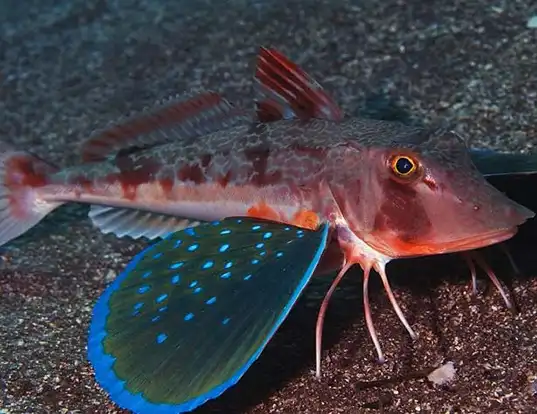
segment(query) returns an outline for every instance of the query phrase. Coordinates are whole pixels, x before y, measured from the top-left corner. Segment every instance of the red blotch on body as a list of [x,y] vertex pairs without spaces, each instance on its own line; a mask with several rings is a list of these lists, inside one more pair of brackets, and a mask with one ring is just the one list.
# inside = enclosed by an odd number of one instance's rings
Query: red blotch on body
[[398,255],[407,254],[415,254],[422,253],[427,250],[426,240],[425,237],[430,232],[432,224],[425,209],[418,198],[416,192],[412,187],[396,183],[390,180],[386,180],[383,184],[384,198],[380,208],[376,215],[372,235],[387,244],[392,251],[389,253]]
[[122,187],[123,197],[130,200],[134,200],[136,199],[137,189],[139,184],[133,184],[129,181],[120,181],[121,187]]
[[145,158],[141,157],[134,158],[130,156],[116,158],[115,162],[120,172],[108,175],[105,180],[106,183],[111,184],[119,183],[122,189],[123,195],[126,199],[133,200],[136,198],[137,189],[141,185],[155,180],[158,173],[161,169],[163,165],[153,158]]
[[224,174],[217,177],[216,182],[224,188],[227,187],[227,186],[231,180],[232,175],[230,171],[229,171]]
[[251,176],[251,183],[258,186],[265,186],[280,183],[283,174],[279,171],[275,171],[271,173],[267,173],[268,161],[270,154],[270,149],[260,147],[251,149],[245,150],[246,159],[251,162],[252,167]]
[[24,219],[27,214],[23,204],[24,202],[20,195],[24,190],[46,186],[49,182],[49,174],[53,173],[56,169],[38,158],[25,154],[15,154],[5,161],[5,170],[4,185],[9,191],[7,195],[11,209],[11,214],[20,219]]
[[156,180],[165,199],[172,199],[173,197],[174,188],[176,180],[176,176],[175,169],[171,166],[168,165],[161,168],[157,175]]
[[56,170],[37,158],[26,155],[17,155],[12,157],[6,162],[5,167],[7,172],[5,178],[5,184],[8,188],[19,187],[31,187],[33,188],[45,186],[48,182],[48,175]]
[[172,193],[173,188],[174,184],[174,180],[173,179],[168,177],[163,177],[165,178],[160,178],[159,181],[158,181],[161,187],[163,193],[168,199]]

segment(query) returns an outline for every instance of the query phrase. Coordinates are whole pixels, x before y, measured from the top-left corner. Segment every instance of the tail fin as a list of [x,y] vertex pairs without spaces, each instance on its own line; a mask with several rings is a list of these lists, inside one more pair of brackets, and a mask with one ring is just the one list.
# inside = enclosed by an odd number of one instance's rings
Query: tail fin
[[6,144],[0,142],[0,246],[24,233],[34,226],[48,214],[63,203],[56,203],[40,200],[37,195],[37,189],[46,185],[50,174],[56,170],[55,168],[31,154],[17,150]]

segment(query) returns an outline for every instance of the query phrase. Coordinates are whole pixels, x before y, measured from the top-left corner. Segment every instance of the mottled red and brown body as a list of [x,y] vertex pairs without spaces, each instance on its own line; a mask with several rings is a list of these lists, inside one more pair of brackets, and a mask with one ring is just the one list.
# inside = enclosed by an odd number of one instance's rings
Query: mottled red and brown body
[[[448,131],[433,131],[380,121],[348,119],[338,123],[317,119],[306,121],[292,120],[238,126],[224,131],[216,132],[191,142],[175,142],[124,155],[120,154],[112,160],[70,168],[36,179],[33,188],[38,199],[47,202],[78,202],[139,209],[197,220],[212,220],[234,215],[251,215],[277,219],[290,224],[302,225],[303,212],[314,211],[321,219],[335,223],[344,220],[357,236],[376,250],[392,257],[409,256],[438,253],[489,244],[491,238],[510,236],[513,222],[525,218],[525,210],[507,199],[487,183],[472,165],[463,143],[455,134]],[[419,160],[423,176],[411,183],[394,176],[388,164],[393,154],[406,154]]]
[[[336,145],[322,146],[318,145],[323,139],[323,130],[342,127],[322,120],[312,120],[308,126],[296,121],[283,121],[271,124],[258,124],[239,126],[225,131],[213,133],[193,142],[174,142],[131,154],[120,154],[114,159],[67,169],[48,176],[45,183],[35,188],[36,195],[45,201],[74,201],[140,209],[198,220],[211,220],[233,215],[247,215],[274,218],[289,223],[309,226],[302,221],[310,217],[305,212],[316,211],[324,220],[333,203],[327,180],[339,180],[337,164],[341,148]],[[318,142],[309,140],[318,133]],[[317,222],[309,227],[317,227]]]

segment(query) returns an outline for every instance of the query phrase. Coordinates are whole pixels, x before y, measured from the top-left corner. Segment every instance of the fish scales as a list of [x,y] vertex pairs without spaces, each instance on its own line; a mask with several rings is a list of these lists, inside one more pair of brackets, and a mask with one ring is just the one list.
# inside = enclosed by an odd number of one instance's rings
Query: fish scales
[[[99,197],[108,203],[114,203],[115,198],[124,198],[144,204],[148,202],[213,201],[222,197],[233,199],[239,191],[248,208],[272,195],[278,198],[277,203],[297,192],[298,187],[310,186],[329,175],[337,179],[337,170],[330,167],[330,150],[334,147],[348,143],[350,138],[355,145],[370,142],[380,126],[384,126],[386,137],[392,132],[379,122],[350,122],[339,125],[323,120],[313,120],[306,123],[299,121],[281,121],[270,124],[253,124],[216,132],[199,139],[188,142],[175,142],[117,157],[108,161],[71,167],[49,176],[47,186],[43,186],[39,192],[44,199],[70,201],[92,201]],[[267,193],[253,194],[253,189],[267,188]],[[241,214],[245,211],[235,211],[234,214]],[[310,204],[299,207],[310,208]],[[182,211],[172,211],[178,215]],[[312,200],[303,200],[309,204]]]
[[[405,238],[412,238],[419,230],[419,223],[427,224],[427,213],[415,203],[405,203],[419,217],[410,222],[406,214],[400,220],[392,219],[389,224],[383,217],[390,207],[376,206],[382,217],[372,218],[371,208],[366,208],[359,219],[354,212],[363,193],[357,190],[362,180],[357,172],[361,165],[356,163],[363,149],[380,148],[386,149],[393,148],[408,149],[441,163],[453,186],[462,190],[470,186],[482,184],[482,178],[473,166],[458,137],[448,131],[437,131],[381,121],[350,118],[337,123],[322,119],[277,121],[272,123],[253,123],[215,132],[200,138],[169,143],[124,155],[120,154],[115,159],[95,164],[85,164],[66,169],[50,176],[46,184],[35,190],[42,199],[53,202],[64,201],[79,201],[122,207],[127,204],[131,207],[196,219],[210,220],[229,215],[244,215],[262,203],[281,219],[291,224],[300,224],[293,221],[293,217],[301,210],[315,210],[322,220],[336,221],[338,209],[356,222],[361,222],[361,231],[366,232],[376,227],[392,224],[405,229]],[[326,184],[337,197],[328,200],[330,190],[318,191],[320,183]],[[355,190],[351,208],[347,208],[350,188]],[[462,177],[452,173],[461,169],[461,164],[467,172]],[[475,203],[478,208],[489,199],[480,200],[478,194]],[[429,187],[441,185],[429,179]]]

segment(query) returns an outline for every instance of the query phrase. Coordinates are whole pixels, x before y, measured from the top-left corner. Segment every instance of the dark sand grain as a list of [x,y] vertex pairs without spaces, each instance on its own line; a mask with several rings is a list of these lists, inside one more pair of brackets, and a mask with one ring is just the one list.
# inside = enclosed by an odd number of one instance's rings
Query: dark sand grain
[[[211,87],[244,104],[251,101],[251,75],[258,45],[274,46],[300,63],[326,86],[349,113],[427,123],[440,119],[453,123],[474,145],[513,150],[529,150],[537,141],[537,32],[525,26],[537,9],[533,1],[423,1],[263,0],[251,1],[63,0],[4,0],[0,5],[0,137],[61,165],[78,161],[77,146],[92,130],[176,93],[200,87]],[[314,380],[313,332],[320,291],[329,281],[316,281],[260,359],[237,386],[198,413],[493,413],[537,413],[537,285],[535,255],[536,242],[529,234],[514,247],[525,276],[513,276],[495,249],[495,267],[511,289],[521,310],[515,317],[508,312],[496,291],[471,298],[467,271],[457,256],[394,263],[390,270],[399,301],[421,338],[413,343],[398,321],[377,282],[372,288],[374,318],[389,362],[380,367],[374,361],[374,353],[364,325],[359,271],[347,278],[344,289],[334,297],[327,319],[322,382]],[[5,413],[120,413],[96,385],[85,357],[86,335],[92,304],[105,286],[144,243],[104,236],[90,226],[83,208],[71,207],[60,210],[30,233],[1,250],[0,279],[0,405]],[[431,369],[452,360],[458,372],[449,386],[437,387],[425,379],[410,379],[415,372]]]

